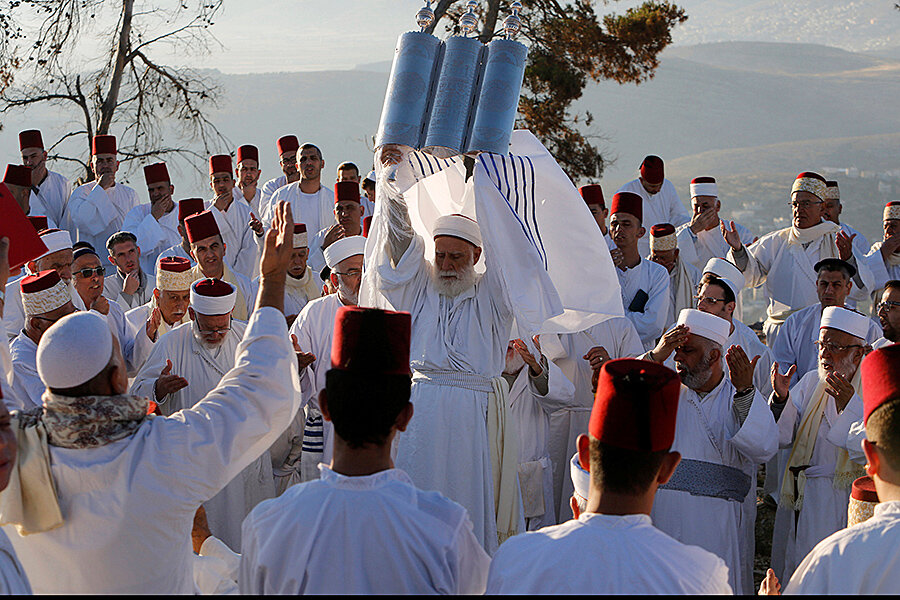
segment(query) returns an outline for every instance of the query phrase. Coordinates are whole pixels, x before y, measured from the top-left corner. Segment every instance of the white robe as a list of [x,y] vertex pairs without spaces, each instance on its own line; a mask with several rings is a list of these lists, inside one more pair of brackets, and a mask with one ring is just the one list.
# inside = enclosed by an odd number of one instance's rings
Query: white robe
[[8,596],[15,595],[31,595],[33,592],[24,568],[20,562],[13,546],[7,535],[4,531],[0,530],[0,595]]
[[855,526],[837,531],[818,544],[803,560],[784,588],[784,594],[829,595],[841,595],[850,596],[884,594],[896,594],[900,587],[900,501],[881,502],[875,506],[873,517]]
[[74,594],[191,594],[194,590],[190,532],[197,507],[211,498],[267,448],[297,410],[292,391],[291,365],[294,360],[282,313],[272,308],[262,308],[252,316],[232,370],[200,403],[169,418],[149,418],[129,437],[96,448],[72,449],[50,446],[51,470],[65,523],[56,530],[20,537],[13,526],[4,527],[37,593]]
[[257,218],[261,220],[262,216],[260,212],[261,190],[258,185],[253,196],[249,201],[246,199],[243,192],[236,184],[233,189],[233,196],[235,200],[243,202],[249,206],[252,212]]
[[140,263],[143,271],[155,276],[156,261],[160,254],[173,245],[180,245],[182,239],[178,229],[178,207],[176,206],[169,212],[161,216],[158,221],[153,215],[151,204],[140,204],[131,210],[126,216],[122,227],[123,231],[129,231],[137,237],[137,244],[141,251]]
[[583,512],[579,519],[516,536],[503,544],[493,559],[488,580],[487,594],[520,595],[532,594],[565,595],[621,594],[630,595],[684,594],[689,595],[732,594],[728,581],[728,568],[720,558],[702,548],[683,544],[656,528],[646,514],[612,515]]
[[[852,425],[862,414],[862,399],[855,393],[844,410],[838,415],[833,397],[828,396],[823,417],[820,423],[809,467],[805,472],[807,478],[803,496],[803,505],[800,511],[795,534],[794,511],[779,504],[773,533],[772,554],[772,567],[781,581],[787,581],[802,559],[823,539],[847,525],[847,512],[850,489],[834,489],[833,480],[838,454],[847,442],[847,433]],[[778,440],[781,448],[793,447],[797,431],[810,405],[811,398],[819,381],[818,371],[810,371],[790,390],[789,399],[778,421]]]
[[279,175],[281,176],[266,181],[260,188],[260,204],[259,209],[261,214],[256,215],[261,218],[267,214],[271,201],[272,195],[280,188],[287,184],[287,179],[285,175]]
[[37,193],[32,186],[29,203],[30,208],[29,214],[34,216],[43,215],[48,218],[48,226],[66,229],[68,222],[67,207],[72,189],[70,183],[64,176],[48,170],[47,177],[37,187]]
[[391,469],[366,476],[348,477],[337,473],[322,464],[321,478],[293,486],[278,498],[261,503],[244,521],[244,542],[239,576],[240,592],[246,594],[389,594],[480,594],[484,592],[490,560],[472,533],[472,524],[462,507],[437,493],[416,489],[406,473],[398,469]]
[[[286,316],[297,315],[309,302],[322,296],[322,284],[320,279],[308,265],[301,279],[295,279],[289,273],[286,279],[284,306],[284,313]],[[260,288],[258,278],[253,281],[255,289]]]
[[[246,321],[248,316],[254,311],[256,295],[258,291],[257,282],[251,279],[239,272],[233,270],[226,263],[223,275],[221,279],[238,288],[240,293],[238,296],[232,315],[236,320]],[[201,279],[205,278],[199,266],[195,265],[192,270],[196,279]],[[244,303],[240,302],[240,295],[243,295]]]
[[[682,384],[676,421],[675,439],[671,450],[681,452],[682,459],[690,459],[725,465],[748,473],[755,472],[755,466],[771,459],[777,448],[777,428],[770,409],[759,392],[755,391],[748,417],[741,426],[733,406],[735,388],[726,375],[709,394],[702,398],[694,391]],[[747,577],[752,583],[752,573],[744,573],[741,548],[743,506],[741,502],[721,498],[695,495],[680,490],[658,489],[651,515],[654,523],[658,528],[681,542],[700,546],[722,558],[729,567],[729,584],[737,592],[744,590]],[[751,477],[750,494],[754,494],[756,479]]]
[[591,348],[602,346],[612,359],[637,356],[643,353],[643,347],[637,332],[630,320],[624,317],[613,317],[581,332],[559,335],[559,347],[550,347],[552,337],[545,335],[541,337],[542,349],[575,386],[574,407],[560,409],[550,414],[550,455],[553,466],[554,504],[557,508],[557,522],[563,522],[572,517],[569,501],[574,488],[568,471],[568,462],[576,450],[576,440],[578,435],[587,431],[594,400],[591,383],[592,372],[589,361],[583,358]]
[[43,405],[41,398],[46,388],[37,371],[36,360],[37,344],[22,331],[10,344],[10,352],[14,373],[13,388],[17,402],[21,403],[17,408],[27,410]]
[[[669,289],[670,277],[665,267],[642,258],[638,266],[623,271],[616,267],[620,286],[625,316],[631,320],[639,335],[645,351],[651,350],[664,332],[670,310],[671,300]],[[630,311],[629,306],[639,290],[646,292],[649,297],[642,312]]]
[[[406,431],[398,434],[396,466],[408,473],[417,487],[441,492],[464,506],[472,519],[476,536],[490,554],[498,546],[492,470],[487,425],[487,414],[493,378],[498,378],[503,370],[513,315],[506,290],[489,253],[485,253],[487,270],[476,284],[453,298],[439,294],[431,282],[430,269],[424,258],[424,241],[416,235],[394,268],[385,252],[385,262],[368,267],[377,270],[382,286],[380,291],[396,310],[412,313],[411,366],[414,370],[411,398],[417,412]],[[467,378],[457,385],[436,381],[446,378]]]
[[[666,325],[675,323],[681,310],[688,308],[692,309],[696,308],[696,302],[695,297],[697,293],[700,280],[702,275],[701,270],[688,262],[684,262],[679,255],[673,270],[669,275],[670,281],[669,289],[670,303],[666,321]],[[689,284],[692,291],[689,300],[683,298],[681,304],[676,296],[679,282],[676,281],[675,277],[680,277],[684,274],[681,270],[682,265],[689,276],[690,280]]]
[[75,188],[68,202],[68,230],[73,233],[73,241],[77,236],[77,241],[86,241],[92,244],[96,252],[101,255],[105,251],[108,238],[113,234],[121,230],[126,215],[141,203],[134,189],[118,182],[106,191],[95,180]]
[[254,277],[257,273],[260,249],[261,237],[257,236],[249,226],[251,218],[249,205],[241,201],[233,201],[226,210],[222,211],[215,207],[213,201],[209,201],[206,207],[214,216],[226,246],[225,261],[233,271],[248,278]]
[[334,223],[334,198],[333,191],[322,185],[316,193],[308,194],[301,192],[299,181],[280,187],[272,196],[266,210],[266,216],[263,222],[267,224],[271,223],[274,216],[274,205],[280,201],[285,201],[291,204],[294,222],[306,224],[308,232],[318,232]]
[[645,189],[638,178],[623,185],[617,192],[625,191],[637,194],[642,197],[642,210],[643,214],[642,225],[648,233],[637,241],[641,256],[649,255],[649,231],[654,224],[669,223],[676,227],[690,221],[690,214],[680,199],[674,186],[669,180],[665,179],[659,192],[651,196]]
[[[183,324],[160,336],[146,361],[136,376],[130,390],[132,394],[148,397],[156,401],[162,414],[168,416],[192,407],[214,389],[233,364],[247,325],[232,319],[231,328],[218,352],[212,352],[196,341],[193,331],[194,322]],[[274,481],[271,462],[266,446],[254,456],[254,460],[216,495],[204,503],[211,533],[235,551],[240,550],[240,527],[242,521],[254,506],[261,501],[275,496]],[[154,390],[155,382],[169,359],[172,363],[171,373],[184,377],[188,382],[188,386],[157,401]]]
[[552,361],[543,360],[542,365],[546,364],[546,393],[541,393],[527,364],[520,369],[511,385],[508,398],[509,416],[518,428],[518,473],[522,496],[527,530],[531,531],[557,523],[553,484],[553,468],[549,453],[550,415],[557,411],[575,408],[575,387]]
[[[885,261],[880,251],[884,241],[878,241],[873,244],[870,249],[865,255],[865,259],[869,268],[873,274],[874,282],[871,289],[872,294],[873,304],[877,304],[881,299],[877,292],[882,289],[887,281],[900,279],[900,260],[897,265],[892,265],[889,261]],[[896,252],[893,257],[897,257]]]
[[114,300],[126,311],[130,310],[146,303],[153,297],[153,291],[156,286],[156,279],[141,267],[140,279],[142,284],[130,297],[123,293],[124,285],[124,277],[115,269],[109,274],[104,277],[104,287],[103,295],[109,299]]
[[[719,224],[709,230],[702,231],[697,234],[693,233],[690,228],[690,221],[677,228],[677,241],[680,252],[680,258],[702,270],[711,258],[725,258],[730,248],[722,235],[720,227],[723,220],[720,219]],[[739,223],[735,223],[735,228],[743,245],[748,246],[757,238],[749,229]]]
[[[125,315],[126,322],[134,339],[134,347],[131,361],[135,370],[140,371],[153,349],[155,342],[146,335],[146,323],[156,305],[152,299],[147,303],[127,311]],[[181,320],[169,327],[161,317],[159,328],[157,330],[157,340],[172,328],[190,320],[189,314],[185,313]]]

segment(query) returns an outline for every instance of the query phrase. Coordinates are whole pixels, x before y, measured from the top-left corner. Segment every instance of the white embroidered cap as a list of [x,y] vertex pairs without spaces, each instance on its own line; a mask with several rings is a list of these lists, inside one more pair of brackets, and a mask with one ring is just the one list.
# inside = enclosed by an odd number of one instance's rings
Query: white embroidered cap
[[36,275],[26,276],[21,282],[22,302],[26,316],[42,315],[58,309],[72,300],[70,283],[61,279],[55,270],[45,270]]
[[683,309],[679,315],[676,325],[686,325],[691,333],[710,340],[720,345],[724,346],[729,336],[731,324],[726,320],[714,315],[694,309]]
[[97,375],[109,364],[113,350],[113,334],[104,316],[92,311],[79,311],[62,318],[45,331],[39,342],[36,357],[37,370],[42,382],[49,388],[63,389],[77,386],[87,382]]
[[435,222],[433,232],[433,237],[446,236],[456,237],[469,242],[478,247],[482,247],[482,239],[479,226],[475,220],[464,215],[458,214],[440,216]]
[[832,306],[824,308],[820,323],[820,329],[825,328],[836,329],[847,333],[863,340],[865,340],[872,322],[870,318],[860,313],[841,307]]
[[329,269],[333,269],[342,261],[352,256],[365,254],[366,237],[361,236],[351,236],[339,239],[333,243],[324,250],[324,258]]
[[223,315],[231,312],[234,308],[237,296],[237,289],[229,283],[218,279],[208,278],[195,281],[190,287],[190,305],[195,312],[204,315]]
[[163,291],[182,291],[189,290],[196,276],[194,272],[191,268],[190,260],[182,257],[158,257],[156,265],[156,289]]
[[590,473],[582,468],[579,459],[577,451],[570,461],[570,475],[573,483],[575,494],[586,501],[588,497],[590,486]]

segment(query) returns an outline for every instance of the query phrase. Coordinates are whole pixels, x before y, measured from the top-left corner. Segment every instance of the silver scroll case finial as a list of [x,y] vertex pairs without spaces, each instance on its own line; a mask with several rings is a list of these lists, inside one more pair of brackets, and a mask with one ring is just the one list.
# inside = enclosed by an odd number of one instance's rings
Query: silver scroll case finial
[[416,21],[422,32],[424,32],[433,23],[435,15],[430,5],[432,0],[426,0],[426,5],[419,10],[416,15]]
[[503,22],[503,27],[506,37],[506,39],[511,40],[520,32],[521,26],[521,20],[519,16],[519,11],[522,7],[522,3],[517,0],[510,4],[512,12]]
[[466,37],[470,34],[475,31],[477,24],[477,18],[475,11],[479,4],[478,0],[468,0],[466,3],[467,12],[460,17],[459,24]]

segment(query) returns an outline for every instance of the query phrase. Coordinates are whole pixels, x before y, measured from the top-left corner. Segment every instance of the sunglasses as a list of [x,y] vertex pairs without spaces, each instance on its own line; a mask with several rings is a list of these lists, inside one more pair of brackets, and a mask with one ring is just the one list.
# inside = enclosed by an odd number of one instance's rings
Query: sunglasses
[[105,266],[101,266],[94,268],[86,268],[73,272],[83,278],[87,278],[91,277],[95,274],[99,276],[104,276],[106,271]]

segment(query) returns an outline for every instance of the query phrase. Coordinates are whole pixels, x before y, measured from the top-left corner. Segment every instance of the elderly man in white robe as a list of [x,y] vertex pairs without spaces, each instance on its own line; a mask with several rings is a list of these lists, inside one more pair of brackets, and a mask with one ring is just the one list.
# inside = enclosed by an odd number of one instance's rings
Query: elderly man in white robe
[[262,223],[251,214],[251,209],[247,203],[235,200],[233,193],[235,183],[230,155],[214,155],[209,158],[209,174],[210,186],[216,196],[208,202],[206,209],[214,215],[224,243],[230,248],[226,261],[233,271],[245,277],[250,278],[256,276],[255,269],[263,227]]
[[[13,386],[15,397],[20,404],[9,408],[29,410],[40,406],[44,387],[37,371],[36,356],[39,342],[45,331],[61,318],[76,311],[72,302],[70,286],[53,270],[48,270],[35,275],[25,277],[21,282],[22,296],[26,316],[24,328],[10,344],[10,354],[14,373]],[[11,397],[6,400],[9,407]]]
[[157,340],[173,328],[185,323],[188,318],[188,307],[190,303],[190,289],[194,279],[189,260],[177,257],[161,258],[157,262],[157,272],[156,286],[150,301],[127,312],[125,316],[134,338],[134,347],[132,363],[136,370],[140,370],[148,358]]
[[[321,278],[308,264],[310,253],[306,224],[300,223],[295,223],[293,240],[294,248],[290,265],[287,273],[285,295],[285,313],[289,328],[302,309],[311,301],[322,296]],[[259,285],[255,280],[253,285]]]
[[19,133],[18,137],[23,165],[31,168],[32,183],[29,203],[32,208],[32,214],[45,214],[52,227],[65,227],[68,222],[67,205],[71,191],[71,187],[67,178],[60,174],[49,170],[46,164],[48,157],[40,130],[27,130]]
[[784,320],[792,313],[816,302],[814,264],[826,258],[841,258],[858,269],[854,281],[857,287],[850,299],[863,300],[870,291],[874,282],[872,272],[864,258],[852,245],[850,238],[837,224],[823,220],[823,206],[826,186],[823,176],[812,172],[803,172],[798,175],[793,184],[791,196],[792,226],[765,235],[749,247],[745,247],[736,228],[722,223],[722,232],[730,247],[726,258],[742,271],[750,288],[765,284],[765,294],[768,299],[767,316],[764,326],[767,346],[773,347]]
[[169,257],[178,257],[185,258],[191,261],[191,266],[195,266],[196,262],[191,254],[190,240],[188,238],[186,229],[183,222],[189,217],[204,211],[205,201],[201,198],[190,198],[178,201],[178,225],[177,230],[180,237],[180,241],[160,254],[158,258]]
[[87,241],[96,249],[105,247],[106,240],[114,233],[121,230],[126,215],[140,203],[134,188],[116,182],[116,174],[119,167],[115,135],[95,135],[92,141],[91,154],[91,168],[97,179],[75,188],[67,204],[68,222],[65,228],[74,233],[79,241]]
[[[625,184],[616,192],[628,192],[638,195],[643,200],[644,219],[643,224],[648,229],[657,223],[670,223],[677,227],[690,221],[690,217],[685,207],[682,203],[674,186],[665,176],[664,163],[660,157],[653,155],[647,155],[640,165],[640,177]],[[647,256],[649,252],[649,241],[646,237],[639,240],[639,250],[641,256]]]
[[[192,407],[215,387],[233,364],[247,325],[231,318],[237,294],[233,286],[221,280],[203,279],[191,284],[189,313],[192,321],[176,327],[159,338],[143,366],[136,376],[130,390],[133,395],[150,397],[156,402],[162,415],[168,416]],[[263,451],[216,496],[204,503],[211,533],[235,551],[240,550],[240,524],[252,508],[261,501],[276,496],[270,453]]]
[[663,266],[669,274],[670,305],[666,320],[667,325],[674,323],[677,315],[685,308],[693,308],[701,273],[699,269],[681,258],[675,227],[668,223],[660,223],[652,226],[650,230],[650,254],[646,257],[651,261]]
[[279,156],[279,164],[283,174],[267,181],[262,185],[260,193],[260,216],[268,215],[268,208],[271,202],[271,198],[278,189],[288,184],[298,181],[301,177],[298,167],[296,158],[297,152],[300,146],[298,138],[294,135],[286,135],[276,140],[276,149]]
[[143,170],[150,203],[138,205],[126,215],[122,230],[131,232],[137,237],[141,252],[140,263],[144,272],[155,275],[156,260],[162,252],[181,242],[181,236],[178,229],[181,220],[178,207],[173,199],[175,188],[171,181],[166,164],[161,162],[145,166]]
[[[650,516],[657,488],[672,476],[680,460],[679,452],[670,450],[675,439],[679,389],[678,377],[670,369],[645,361],[623,359],[606,362],[599,374],[600,384],[587,435],[579,436],[578,451],[571,461],[572,478],[576,482],[572,505],[574,520],[515,537],[502,545],[493,559],[488,581],[488,594],[731,594],[725,562],[706,550],[681,543],[653,526]],[[595,562],[586,557],[604,557]]]
[[879,292],[888,280],[900,280],[900,201],[891,201],[886,204],[883,210],[883,240],[874,243],[866,255],[867,263],[873,273],[874,281],[872,292],[873,298],[877,298]]
[[506,363],[502,375],[510,389],[508,400],[509,415],[518,428],[518,476],[521,489],[526,530],[532,531],[558,523],[554,498],[552,465],[549,452],[550,415],[559,410],[575,408],[575,388],[558,367],[542,354],[539,335],[533,338],[536,354],[520,339],[510,340],[506,355]]
[[126,311],[146,303],[152,296],[155,285],[155,266],[145,271],[141,258],[143,254],[141,249],[138,245],[137,236],[129,231],[122,231],[113,234],[106,243],[109,262],[115,267],[115,271],[108,276],[104,277],[104,295],[108,298],[117,302]]
[[683,543],[695,544],[712,552],[724,560],[729,568],[729,583],[734,591],[752,590],[752,572],[747,572],[743,564],[741,519],[746,496],[755,489],[750,473],[773,456],[777,448],[777,431],[775,421],[763,397],[754,385],[753,373],[759,359],[749,357],[740,346],[731,346],[724,352],[728,375],[722,360],[724,345],[729,337],[731,324],[722,318],[698,310],[686,309],[680,315],[676,327],[665,334],[647,358],[662,363],[674,352],[675,367],[682,380],[675,441],[672,448],[682,454],[682,462],[672,479],[658,490],[651,516],[655,525]]
[[868,349],[865,339],[870,324],[868,317],[841,307],[828,307],[823,310],[818,346],[819,352],[818,369],[805,374],[793,388],[789,388],[790,377],[795,369],[792,365],[783,375],[777,362],[773,365],[772,379],[774,389],[770,400],[772,411],[778,417],[779,443],[782,448],[792,448],[784,473],[773,538],[772,567],[780,579],[787,580],[800,562],[823,538],[846,526],[849,492],[852,481],[863,474],[862,467],[851,460],[847,446],[849,427],[862,416],[862,401],[856,391],[860,389],[859,365]]
[[[276,190],[271,197],[270,211],[273,204],[279,201],[286,201],[292,206],[295,222],[304,222],[310,231],[319,232],[333,223],[334,195],[331,189],[321,184],[321,172],[325,164],[321,150],[314,144],[304,143],[296,153],[296,164],[300,176],[298,180],[284,185]],[[265,214],[264,222],[271,219]]]
[[[148,399],[126,394],[125,366],[118,343],[98,314],[83,311],[63,318],[43,335],[38,351],[38,370],[47,387],[43,410],[35,415],[19,414],[19,494],[0,494],[0,519],[37,593],[190,594],[194,589],[190,531],[198,505],[210,499],[270,445],[293,416],[298,406],[292,391],[292,356],[281,306],[286,265],[290,258],[292,222],[288,208],[283,206],[275,228],[268,233],[260,269],[263,276],[257,307],[246,329],[234,366],[199,403],[170,417],[147,418]],[[21,462],[36,461],[33,469]]]

